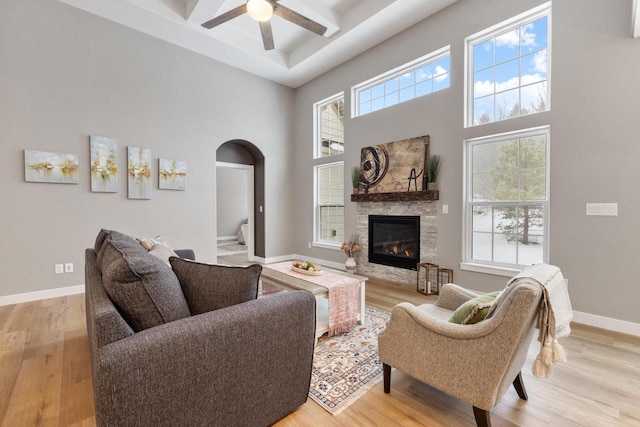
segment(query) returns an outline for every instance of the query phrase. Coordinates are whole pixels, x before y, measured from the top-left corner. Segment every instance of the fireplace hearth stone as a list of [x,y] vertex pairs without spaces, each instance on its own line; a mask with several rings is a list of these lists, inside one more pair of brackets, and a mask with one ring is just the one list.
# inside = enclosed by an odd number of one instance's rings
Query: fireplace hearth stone
[[420,216],[420,262],[426,262],[437,263],[437,201],[393,201],[391,202],[361,202],[357,204],[357,232],[360,236],[361,250],[357,255],[358,273],[369,277],[376,278],[408,286],[415,287],[416,271],[372,263],[368,263],[368,249],[369,245],[368,234],[368,215],[397,215]]

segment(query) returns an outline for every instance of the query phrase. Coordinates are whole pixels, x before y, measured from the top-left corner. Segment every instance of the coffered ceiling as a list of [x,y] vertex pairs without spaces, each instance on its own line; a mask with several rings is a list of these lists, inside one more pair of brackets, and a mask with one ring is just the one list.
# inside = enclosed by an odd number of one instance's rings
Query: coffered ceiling
[[245,13],[210,30],[203,28],[201,24],[232,9],[245,4],[246,0],[59,0],[65,3],[244,70],[291,87],[297,87],[387,39],[453,3],[458,0],[278,0],[279,4],[327,27],[327,31],[324,36],[319,36],[277,16],[271,18],[272,30],[275,50],[266,51],[263,46],[259,24]]

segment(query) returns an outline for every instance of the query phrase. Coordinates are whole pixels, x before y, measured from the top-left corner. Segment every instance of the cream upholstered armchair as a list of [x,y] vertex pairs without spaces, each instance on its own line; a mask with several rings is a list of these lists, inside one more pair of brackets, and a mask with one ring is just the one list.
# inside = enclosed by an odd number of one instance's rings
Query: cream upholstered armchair
[[476,324],[464,325],[447,322],[458,306],[479,295],[453,284],[448,284],[443,287],[436,303],[417,306],[407,303],[400,303],[393,309],[389,323],[386,328],[379,336],[379,356],[383,363],[384,393],[390,393],[391,366],[450,395],[473,405],[477,426],[490,426],[490,409],[496,405],[512,383],[520,398],[528,400],[520,372],[525,362],[534,331],[534,325],[542,295],[541,285],[534,281],[522,280],[507,288],[496,304],[490,317]]

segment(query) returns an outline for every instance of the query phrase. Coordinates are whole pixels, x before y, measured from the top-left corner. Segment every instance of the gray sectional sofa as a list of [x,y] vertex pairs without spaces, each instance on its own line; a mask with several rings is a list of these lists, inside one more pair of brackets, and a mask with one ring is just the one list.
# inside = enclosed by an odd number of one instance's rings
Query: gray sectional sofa
[[[135,239],[117,232],[102,230],[93,249],[86,249],[86,312],[95,396],[96,422],[98,426],[267,426],[292,412],[306,401],[310,383],[315,335],[315,299],[310,293],[302,291],[280,293],[271,297],[256,299],[260,266],[246,268],[213,266],[177,258],[170,258],[173,269],[141,247]],[[176,251],[178,256],[194,259],[193,251]]]

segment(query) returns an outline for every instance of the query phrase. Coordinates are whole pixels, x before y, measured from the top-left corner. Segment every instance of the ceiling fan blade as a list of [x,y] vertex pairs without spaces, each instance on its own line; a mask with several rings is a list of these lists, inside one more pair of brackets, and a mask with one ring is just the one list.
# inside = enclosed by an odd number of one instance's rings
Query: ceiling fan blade
[[274,47],[274,42],[273,38],[272,29],[270,21],[260,22],[259,23],[262,37],[265,50],[273,50],[275,46]]
[[274,4],[274,14],[283,18],[310,31],[322,36],[327,31],[327,27],[324,26],[294,11],[279,4]]
[[242,5],[237,7],[200,25],[205,28],[210,29],[221,24],[239,16],[247,12],[247,8],[246,3]]

